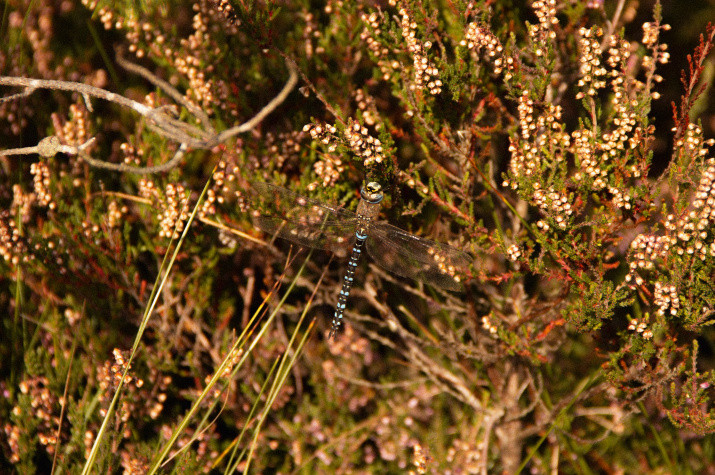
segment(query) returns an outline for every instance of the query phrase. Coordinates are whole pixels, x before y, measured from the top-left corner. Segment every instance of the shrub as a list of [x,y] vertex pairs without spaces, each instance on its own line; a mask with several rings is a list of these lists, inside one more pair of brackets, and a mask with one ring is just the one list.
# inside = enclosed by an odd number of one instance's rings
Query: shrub
[[[29,474],[50,469],[152,473],[166,463],[179,471],[221,469],[248,472],[356,472],[479,473],[627,471],[702,472],[713,457],[712,350],[715,182],[711,56],[715,27],[699,20],[714,13],[712,5],[674,15],[672,21],[698,28],[699,39],[690,55],[679,45],[672,59],[665,39],[681,42],[664,19],[678,2],[637,9],[636,3],[569,0],[434,2],[310,2],[146,2],[6,2],[0,53],[0,144],[4,174],[0,234],[5,339],[2,348],[3,468]],[[257,198],[290,205],[312,204],[327,217],[321,229],[292,241],[347,252],[351,245],[324,241],[326,231],[353,233],[353,228],[330,219],[352,216],[361,182],[378,181],[386,192],[381,218],[419,237],[400,233],[404,248],[359,265],[342,333],[327,339],[344,263],[333,263],[328,252],[307,252],[257,230],[253,219]],[[376,263],[413,275],[406,258],[429,247],[458,261],[467,251],[471,263],[446,270],[464,285],[453,292],[383,271]],[[669,80],[682,69],[679,92]]]

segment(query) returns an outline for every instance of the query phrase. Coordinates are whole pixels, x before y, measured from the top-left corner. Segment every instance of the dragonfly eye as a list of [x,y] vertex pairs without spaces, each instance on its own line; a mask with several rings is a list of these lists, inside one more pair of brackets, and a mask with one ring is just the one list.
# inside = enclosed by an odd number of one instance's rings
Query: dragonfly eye
[[375,182],[369,182],[366,186],[367,191],[370,193],[379,193],[381,190],[381,186],[379,183]]
[[361,190],[361,194],[364,199],[371,203],[379,203],[383,197],[382,188],[380,184],[376,182],[370,182],[365,185],[365,187]]

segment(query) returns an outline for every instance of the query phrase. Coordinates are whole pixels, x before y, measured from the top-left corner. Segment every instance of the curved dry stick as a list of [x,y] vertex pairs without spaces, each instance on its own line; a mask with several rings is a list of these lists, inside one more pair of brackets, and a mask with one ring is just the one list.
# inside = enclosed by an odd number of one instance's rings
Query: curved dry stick
[[202,149],[209,149],[237,135],[252,129],[283,102],[297,83],[298,76],[296,66],[290,62],[286,62],[290,75],[281,91],[253,117],[244,123],[216,134],[205,113],[186,101],[177,91],[144,68],[119,58],[120,65],[142,76],[164,91],[194,114],[207,130],[203,130],[190,124],[173,118],[163,111],[163,107],[153,108],[115,93],[93,86],[75,82],[14,77],[0,76],[0,86],[22,87],[26,90],[0,99],[0,102],[28,96],[39,89],[50,89],[80,93],[85,98],[94,97],[108,101],[133,110],[148,120],[148,126],[158,134],[170,140],[180,143],[180,147],[170,161],[160,165],[147,167],[134,167],[124,164],[109,163],[89,157],[85,150],[95,139],[91,139],[80,146],[61,145],[58,138],[53,136],[42,139],[37,146],[12,149],[0,151],[0,156],[16,155],[37,153],[45,157],[50,157],[59,152],[76,155],[87,162],[92,167],[136,174],[150,174],[164,171],[175,167],[189,148]]
[[172,86],[167,82],[159,78],[147,69],[129,61],[124,58],[118,53],[115,59],[119,65],[128,71],[137,74],[153,84],[162,90],[168,95],[173,98],[175,102],[182,105],[199,119],[205,129],[213,133],[214,130],[208,116],[204,111],[188,100]]

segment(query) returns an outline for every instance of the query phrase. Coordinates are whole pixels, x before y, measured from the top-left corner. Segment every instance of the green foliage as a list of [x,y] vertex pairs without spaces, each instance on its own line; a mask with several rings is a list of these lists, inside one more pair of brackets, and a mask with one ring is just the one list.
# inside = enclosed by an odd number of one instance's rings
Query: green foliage
[[[715,311],[715,160],[713,156],[712,55],[715,27],[704,27],[694,44],[678,44],[667,23],[692,22],[657,2],[653,11],[624,11],[620,1],[480,1],[288,2],[202,0],[198,2],[34,2],[19,0],[3,4],[0,55],[0,174],[0,292],[5,340],[0,348],[1,402],[0,472],[189,471],[339,473],[553,472],[566,473],[629,472],[702,473],[713,456],[715,366],[712,324]],[[279,184],[318,201],[354,209],[362,182],[375,180],[385,191],[381,218],[417,235],[461,249],[474,257],[470,267],[456,269],[465,291],[449,293],[362,264],[349,302],[344,332],[332,341],[326,338],[344,266],[320,251],[310,255],[254,229],[252,182]],[[265,107],[268,115],[231,134]]]

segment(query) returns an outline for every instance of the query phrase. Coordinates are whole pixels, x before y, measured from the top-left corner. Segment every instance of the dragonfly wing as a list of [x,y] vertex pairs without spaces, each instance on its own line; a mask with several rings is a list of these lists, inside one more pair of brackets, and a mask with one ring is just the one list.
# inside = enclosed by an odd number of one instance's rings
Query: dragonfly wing
[[459,290],[463,287],[460,281],[460,277],[472,262],[471,256],[460,250],[448,245],[421,238],[386,223],[374,223],[370,228],[367,244],[368,251],[377,264],[389,271],[405,277],[421,280],[426,283],[450,290]]
[[249,204],[252,220],[258,228],[270,234],[274,234],[299,245],[327,250],[344,254],[348,248],[356,229],[356,215],[348,210],[324,204],[301,196],[285,188],[262,182],[253,182],[247,195],[251,198]]

